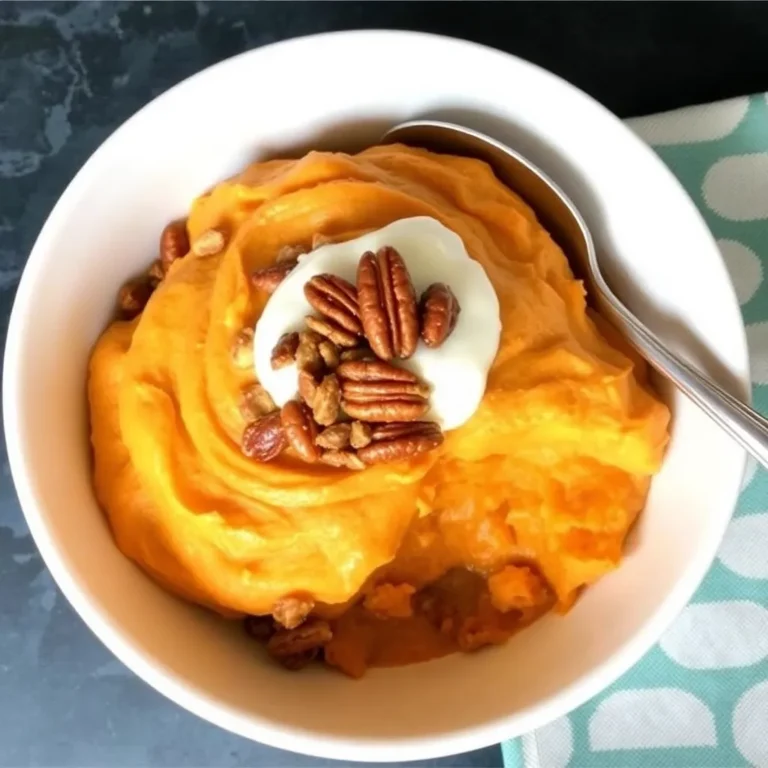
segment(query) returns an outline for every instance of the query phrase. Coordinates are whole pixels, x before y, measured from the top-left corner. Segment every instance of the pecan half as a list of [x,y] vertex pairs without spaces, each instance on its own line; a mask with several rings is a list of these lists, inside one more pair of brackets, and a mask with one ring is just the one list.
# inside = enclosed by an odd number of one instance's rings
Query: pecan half
[[142,276],[128,281],[121,288],[118,295],[118,307],[122,319],[129,320],[134,318],[142,312],[153,292],[154,286],[151,280],[146,276]]
[[325,318],[319,318],[311,316],[307,316],[305,320],[308,327],[317,333],[327,338],[338,346],[347,348],[356,346],[358,342],[357,335],[347,330],[332,320]]
[[271,656],[287,668],[294,670],[304,666],[315,658],[323,647],[329,643],[333,636],[330,626],[327,622],[317,619],[313,619],[305,622],[297,628],[278,630],[269,640],[266,647]]
[[341,400],[341,394],[339,380],[335,374],[331,374],[324,377],[322,381],[318,386],[314,396],[312,405],[315,421],[322,426],[329,426],[335,423],[338,419]]
[[282,424],[280,412],[275,411],[247,425],[243,433],[241,444],[241,450],[247,456],[261,462],[271,461],[281,453],[287,445],[287,440]]
[[375,254],[368,252],[364,254],[358,265],[357,286],[361,321],[365,335],[377,356],[385,360],[396,358],[408,358],[415,352],[419,335],[418,315],[415,293],[407,268],[400,254],[393,247],[385,246]]
[[320,353],[319,347],[322,337],[312,331],[302,331],[299,335],[299,342],[295,356],[297,367],[300,371],[307,371],[313,374],[319,373],[323,367],[323,359]]
[[253,345],[254,331],[251,327],[246,327],[237,333],[232,343],[231,350],[231,357],[232,361],[236,367],[245,370],[253,367],[254,361]]
[[168,223],[163,230],[160,237],[159,248],[159,259],[164,273],[166,273],[173,262],[185,256],[190,250],[190,244],[185,219],[180,219]]
[[286,629],[294,629],[302,624],[311,612],[315,604],[311,597],[299,594],[282,597],[274,603],[272,610],[272,614],[275,620]]
[[365,469],[366,465],[354,452],[343,450],[330,450],[323,453],[320,460],[327,465],[339,468],[344,468],[357,471]]
[[351,361],[342,363],[337,370],[341,382],[342,406],[349,416],[365,421],[387,422],[396,421],[408,421],[421,418],[428,409],[428,400],[429,388],[411,372],[381,360],[373,361]]
[[433,422],[412,422],[399,424],[391,423],[373,428],[372,433],[373,442],[358,451],[359,458],[368,465],[402,460],[432,450],[440,445],[443,441],[443,435],[438,425]]
[[340,277],[330,274],[320,274],[311,278],[304,286],[304,294],[311,307],[316,311],[351,333],[357,335],[362,335],[362,328],[356,288],[352,284]]
[[271,295],[295,266],[295,262],[285,262],[260,269],[253,272],[251,276],[251,282],[254,287]]
[[318,383],[314,375],[309,370],[301,369],[298,375],[298,387],[299,395],[310,408],[314,406],[314,401],[318,386]]
[[414,421],[422,418],[428,410],[429,404],[424,398],[416,397],[405,397],[386,401],[378,399],[372,402],[352,400],[348,398],[343,399],[341,405],[348,416],[354,419],[370,422],[389,422]]
[[241,392],[239,405],[239,409],[242,416],[247,422],[252,422],[276,410],[276,406],[270,395],[260,383],[254,383],[245,387]]
[[319,459],[320,452],[315,443],[317,435],[317,428],[310,409],[307,405],[292,400],[286,403],[281,410],[281,421],[287,441],[301,459],[307,462],[313,463]]
[[190,249],[195,256],[210,256],[218,254],[224,249],[225,241],[224,235],[221,231],[214,229],[205,230],[192,244]]
[[295,332],[283,334],[278,341],[271,354],[271,366],[274,371],[285,367],[294,362],[299,344],[299,334]]
[[363,422],[357,421],[353,421],[351,425],[350,436],[350,443],[353,448],[358,449],[363,448],[372,442],[372,431],[370,426]]
[[442,345],[454,330],[461,310],[458,301],[448,285],[441,283],[432,283],[424,292],[421,297],[419,306],[421,317],[421,337],[426,345],[431,348],[436,348]]
[[351,429],[351,425],[347,423],[335,424],[323,430],[318,436],[316,442],[318,447],[331,450],[338,450],[346,448],[350,445]]

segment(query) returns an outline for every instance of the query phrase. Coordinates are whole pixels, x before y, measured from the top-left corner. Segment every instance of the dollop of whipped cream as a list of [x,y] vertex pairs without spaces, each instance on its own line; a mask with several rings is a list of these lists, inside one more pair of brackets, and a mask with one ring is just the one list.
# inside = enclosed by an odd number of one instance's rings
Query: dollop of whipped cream
[[430,410],[424,418],[439,423],[444,431],[457,428],[467,421],[476,410],[484,394],[488,373],[498,350],[501,328],[498,298],[482,266],[470,257],[460,237],[436,219],[429,217],[414,217],[399,220],[355,239],[340,243],[323,245],[300,257],[298,264],[273,293],[255,327],[254,340],[255,375],[279,407],[298,396],[298,377],[295,364],[275,371],[271,366],[271,353],[282,334],[305,329],[305,317],[315,313],[304,296],[304,286],[315,275],[326,273],[337,275],[355,284],[358,264],[362,255],[388,245],[394,247],[401,255],[410,273],[417,297],[433,282],[442,282],[449,286],[458,300],[461,309],[455,329],[442,346],[430,350],[421,340],[414,355],[407,360],[393,360],[394,364],[411,371],[431,386]]

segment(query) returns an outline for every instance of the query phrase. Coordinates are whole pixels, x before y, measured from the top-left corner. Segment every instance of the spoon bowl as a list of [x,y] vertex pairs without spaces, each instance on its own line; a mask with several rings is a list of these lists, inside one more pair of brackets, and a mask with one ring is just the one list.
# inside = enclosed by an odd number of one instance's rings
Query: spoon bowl
[[761,464],[768,469],[768,420],[739,400],[674,352],[632,313],[613,291],[602,273],[594,243],[587,224],[573,203],[555,182],[522,155],[491,137],[460,125],[438,121],[421,120],[402,123],[389,130],[383,138],[383,143],[396,143],[425,148],[433,151],[473,157],[487,162],[499,179],[526,201],[565,253],[576,275],[586,283],[589,298],[596,308],[660,374],[667,378]]

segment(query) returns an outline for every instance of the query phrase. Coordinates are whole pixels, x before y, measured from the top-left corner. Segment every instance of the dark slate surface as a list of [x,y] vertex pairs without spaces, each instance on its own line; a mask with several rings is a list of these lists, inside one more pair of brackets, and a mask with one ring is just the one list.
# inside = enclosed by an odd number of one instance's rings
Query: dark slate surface
[[[527,57],[570,79],[625,117],[768,88],[768,3],[583,4],[579,3],[209,3],[0,3],[0,330],[3,341],[15,288],[30,247],[53,203],[83,162],[116,126],[156,95],[187,76],[220,59],[278,39],[324,30],[363,27],[395,27],[440,32],[483,42]],[[69,767],[291,766],[314,765],[322,762],[262,747],[219,730],[174,707],[132,675],[99,644],[62,598],[40,560],[20,512],[9,475],[4,439],[0,445],[0,766]],[[490,768],[502,764],[498,747],[432,763]]]

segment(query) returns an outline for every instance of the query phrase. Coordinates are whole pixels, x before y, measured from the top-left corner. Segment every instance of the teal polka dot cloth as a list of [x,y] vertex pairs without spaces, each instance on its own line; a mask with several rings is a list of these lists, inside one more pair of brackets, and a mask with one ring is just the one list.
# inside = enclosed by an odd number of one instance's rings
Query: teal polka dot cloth
[[[733,768],[744,766],[768,767],[768,474],[750,460],[739,504],[711,570],[692,601],[648,655],[609,689],[567,716],[502,746],[507,768]],[[755,95],[629,121],[632,129],[652,146],[675,173],[699,207],[718,243],[735,287],[747,329],[755,404],[764,413],[768,413],[768,280],[763,279],[768,259],[768,95]]]

